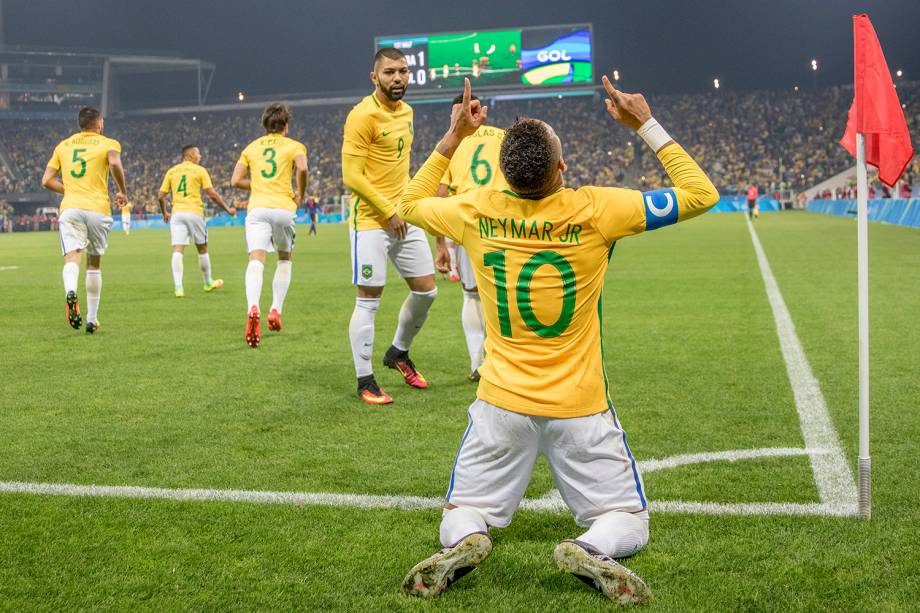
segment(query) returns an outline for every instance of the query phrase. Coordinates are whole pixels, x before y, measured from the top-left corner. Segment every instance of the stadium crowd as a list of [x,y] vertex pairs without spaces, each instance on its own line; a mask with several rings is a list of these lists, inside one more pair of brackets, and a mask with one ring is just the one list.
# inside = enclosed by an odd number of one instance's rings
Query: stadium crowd
[[[753,182],[766,194],[782,189],[803,190],[853,165],[852,160],[839,144],[852,96],[851,86],[780,91],[733,92],[723,89],[700,94],[649,96],[659,122],[704,166],[723,194],[739,194]],[[258,109],[241,112],[214,112],[180,116],[107,118],[105,133],[121,142],[134,215],[158,214],[157,195],[165,171],[179,160],[182,145],[197,144],[217,190],[237,208],[245,207],[246,194],[228,187],[230,174],[242,148],[261,132]],[[667,186],[668,181],[655,156],[633,140],[626,130],[610,124],[600,99],[591,95],[491,102],[490,124],[508,126],[519,116],[540,117],[553,125],[566,147],[567,183],[574,188],[584,184],[625,185],[646,189]],[[0,121],[0,142],[9,166],[0,162],[0,193],[42,191],[40,179],[51,152],[58,141],[75,131],[74,121]],[[322,203],[334,203],[343,192],[340,165],[341,130],[349,107],[295,107],[290,136],[307,144],[311,181],[308,191]],[[413,171],[419,167],[436,144],[447,110],[445,104],[415,104]],[[920,82],[903,82],[898,89],[915,142],[920,134]],[[920,187],[920,161],[915,159],[905,177],[906,194]],[[874,194],[891,196],[878,185],[873,185]],[[4,212],[4,222],[12,216],[15,224],[19,217]],[[830,196],[846,195],[848,190],[839,190]]]

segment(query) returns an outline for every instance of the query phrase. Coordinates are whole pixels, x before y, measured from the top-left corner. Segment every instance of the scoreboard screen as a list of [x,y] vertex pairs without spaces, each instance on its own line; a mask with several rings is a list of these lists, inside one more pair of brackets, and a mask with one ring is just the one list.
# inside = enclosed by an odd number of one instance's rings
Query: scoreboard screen
[[469,77],[474,87],[503,86],[552,86],[593,83],[592,27],[589,23],[576,25],[532,27],[434,34],[389,36],[377,37],[375,41],[376,50],[385,47],[394,47],[405,53],[410,70],[410,83],[418,88],[429,90],[441,88],[456,89],[462,87],[464,77]]

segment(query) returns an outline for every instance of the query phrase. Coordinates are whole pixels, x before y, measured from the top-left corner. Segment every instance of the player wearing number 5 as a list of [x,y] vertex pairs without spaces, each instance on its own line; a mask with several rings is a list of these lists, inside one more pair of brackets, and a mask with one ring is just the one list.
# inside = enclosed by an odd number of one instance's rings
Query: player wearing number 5
[[409,287],[410,293],[400,310],[397,329],[392,342],[384,357],[384,365],[400,372],[408,385],[422,390],[429,385],[409,357],[410,345],[426,319],[431,305],[437,294],[431,251],[424,231],[404,222],[395,208],[409,179],[410,152],[414,133],[412,108],[401,100],[409,83],[410,73],[404,53],[394,48],[383,48],[377,52],[371,77],[376,90],[351,109],[345,124],[342,151],[343,182],[352,192],[350,228],[352,283],[357,286],[356,303],[349,327],[349,335],[357,378],[357,394],[367,404],[388,404],[394,400],[380,389],[374,377],[371,360],[374,338],[374,321],[386,281],[388,258]]
[[[203,277],[204,291],[210,292],[223,286],[223,279],[211,279],[211,264],[207,241],[207,228],[204,216],[204,207],[201,195],[202,190],[214,202],[232,216],[236,214],[236,209],[227,206],[223,199],[213,188],[209,174],[205,168],[200,165],[201,154],[197,146],[187,145],[181,149],[182,162],[172,167],[167,171],[159,191],[158,200],[164,220],[170,223],[172,248],[172,271],[174,283],[174,292],[177,298],[184,298],[183,279],[183,260],[184,248],[193,239],[198,253],[199,267]],[[166,199],[172,193],[172,212],[167,211]]]
[[62,273],[65,292],[65,312],[68,323],[75,329],[79,329],[82,324],[77,295],[79,268],[82,252],[86,251],[86,272],[85,279],[87,300],[86,333],[93,334],[99,327],[97,316],[102,287],[101,258],[107,246],[108,231],[113,223],[108,188],[108,178],[110,169],[118,189],[114,201],[119,208],[127,203],[125,175],[120,156],[121,148],[119,142],[102,135],[104,123],[101,113],[94,108],[84,107],[78,113],[78,124],[81,131],[60,142],[48,162],[42,180],[42,186],[63,196],[58,220],[64,264]]
[[695,217],[715,205],[719,194],[694,160],[653,119],[643,96],[618,93],[605,77],[608,114],[637,132],[657,155],[676,187],[649,192],[603,187],[565,188],[562,144],[548,123],[522,118],[506,131],[499,162],[511,191],[475,190],[446,199],[432,198],[460,143],[481,125],[487,110],[469,99],[469,81],[464,103],[454,106],[450,130],[406,189],[398,210],[405,219],[462,244],[470,256],[482,299],[487,331],[486,352],[476,401],[469,407],[469,423],[453,467],[439,534],[444,549],[416,566],[408,573],[402,589],[412,595],[433,596],[481,562],[492,549],[488,526],[507,527],[524,494],[536,457],[546,455],[557,488],[580,526],[589,528],[576,539],[561,542],[553,553],[559,568],[578,576],[618,603],[647,602],[652,593],[639,577],[613,559],[635,554],[648,540],[648,506],[642,482],[611,401],[603,361],[601,295],[610,256],[617,240]]
[[[304,203],[308,174],[306,145],[287,137],[292,116],[288,107],[280,103],[271,103],[263,111],[261,122],[266,134],[250,143],[243,151],[234,169],[231,181],[233,187],[251,191],[245,225],[245,231],[249,261],[245,276],[245,282],[248,311],[244,338],[251,347],[257,347],[261,339],[259,302],[261,294],[266,253],[276,250],[278,259],[272,285],[273,298],[267,324],[271,330],[280,332],[282,307],[291,279],[292,264],[291,257],[295,239],[295,216],[297,208]],[[292,173],[296,178],[296,194],[292,187]]]

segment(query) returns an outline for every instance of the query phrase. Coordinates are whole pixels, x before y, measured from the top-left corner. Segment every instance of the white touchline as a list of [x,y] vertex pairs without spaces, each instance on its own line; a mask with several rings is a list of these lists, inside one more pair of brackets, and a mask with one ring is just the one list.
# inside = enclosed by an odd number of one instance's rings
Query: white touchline
[[814,375],[798,337],[791,317],[752,223],[746,220],[774,317],[781,348],[799,417],[806,448],[811,449],[824,449],[826,453],[810,455],[815,480],[822,503],[839,507],[843,514],[857,514],[857,489],[838,437],[830,418],[820,386]]
[[19,268],[19,266],[0,266],[0,271],[15,270]]

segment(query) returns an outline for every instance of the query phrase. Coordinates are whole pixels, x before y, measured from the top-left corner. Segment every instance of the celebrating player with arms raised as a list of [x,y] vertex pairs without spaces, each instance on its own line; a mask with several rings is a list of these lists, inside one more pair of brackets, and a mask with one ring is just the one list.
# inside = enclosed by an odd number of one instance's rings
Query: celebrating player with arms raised
[[[460,144],[451,161],[438,189],[437,196],[444,197],[482,188],[500,190],[509,188],[499,167],[499,155],[505,132],[499,128],[483,125]],[[456,268],[462,285],[463,297],[461,319],[470,358],[470,373],[468,377],[471,381],[480,381],[478,369],[482,363],[484,355],[485,324],[475,276],[468,256],[462,245],[456,245]],[[436,264],[442,272],[450,266],[451,260],[445,237],[437,237],[438,253]],[[458,95],[452,104],[463,103],[463,95]],[[470,100],[479,100],[473,95]]]
[[[297,209],[304,201],[308,175],[307,152],[305,145],[286,136],[292,116],[288,107],[280,103],[271,103],[263,111],[261,123],[267,134],[252,141],[243,151],[234,169],[231,181],[233,187],[251,191],[245,226],[246,238],[249,261],[245,276],[245,281],[248,310],[245,339],[252,348],[258,347],[261,339],[259,302],[262,288],[264,266],[267,252],[277,250],[278,259],[272,285],[273,299],[268,321],[269,329],[280,332],[282,307],[291,280],[292,266],[291,257],[295,239],[295,215]],[[296,195],[292,187],[292,174],[296,169]]]
[[349,335],[356,372],[358,394],[367,404],[387,404],[394,400],[379,388],[374,376],[371,361],[374,337],[374,321],[386,280],[388,257],[411,290],[399,313],[398,326],[391,345],[384,358],[384,365],[400,371],[408,385],[424,390],[428,385],[409,357],[410,345],[426,319],[431,305],[437,294],[434,278],[434,266],[427,238],[421,229],[405,223],[396,211],[396,205],[409,179],[409,161],[413,135],[413,111],[409,105],[401,101],[409,81],[409,71],[404,54],[395,48],[383,48],[376,53],[371,77],[376,89],[352,109],[345,123],[342,151],[343,181],[353,194],[350,231],[352,266],[352,283],[357,286],[356,304],[349,326]]
[[601,293],[610,255],[618,239],[693,218],[715,205],[719,195],[703,171],[652,117],[643,96],[618,93],[605,77],[608,114],[637,132],[656,153],[676,187],[648,192],[603,187],[564,188],[562,144],[549,124],[522,118],[506,131],[500,154],[501,168],[513,191],[476,190],[446,199],[431,198],[462,141],[482,126],[487,110],[469,98],[468,80],[463,104],[454,106],[449,131],[407,188],[398,209],[403,218],[435,234],[448,236],[465,247],[475,270],[486,316],[487,350],[476,401],[469,408],[470,422],[456,457],[440,528],[441,551],[413,567],[402,584],[404,593],[432,597],[480,563],[492,550],[488,526],[507,527],[523,496],[537,455],[546,455],[557,487],[579,525],[590,528],[576,539],[560,542],[553,554],[558,565],[620,603],[647,602],[652,594],[641,578],[612,559],[634,555],[648,541],[648,512],[642,481],[609,397],[602,351]]
[[[104,122],[100,111],[90,107],[84,107],[78,113],[78,124],[81,131],[60,142],[54,150],[43,175],[42,186],[63,196],[58,221],[64,259],[63,276],[67,320],[74,329],[79,329],[82,324],[77,295],[79,268],[82,251],[86,251],[86,272],[85,279],[87,299],[86,333],[92,334],[100,327],[97,317],[102,288],[101,259],[107,246],[107,235],[112,222],[108,185],[108,177],[110,168],[118,189],[114,200],[118,207],[127,203],[125,175],[120,156],[121,147],[118,142],[102,135]],[[61,180],[56,179],[60,171]]]
[[[158,196],[159,205],[165,221],[170,223],[172,246],[173,246],[172,267],[175,297],[184,297],[183,280],[183,260],[184,248],[192,238],[198,252],[199,267],[202,273],[205,292],[210,292],[223,286],[223,279],[211,279],[211,264],[207,242],[207,228],[204,216],[204,206],[201,196],[203,190],[211,200],[232,216],[236,214],[236,209],[227,206],[222,197],[214,190],[208,171],[200,164],[201,154],[197,146],[187,145],[181,149],[182,161],[168,170],[163,180]],[[167,210],[166,198],[172,192],[172,214]]]

